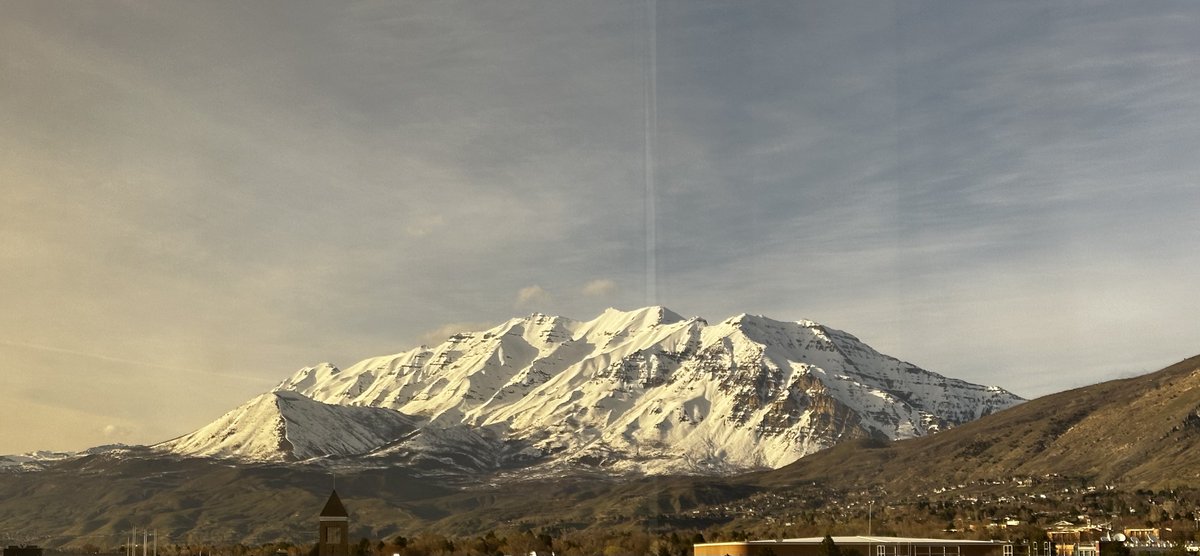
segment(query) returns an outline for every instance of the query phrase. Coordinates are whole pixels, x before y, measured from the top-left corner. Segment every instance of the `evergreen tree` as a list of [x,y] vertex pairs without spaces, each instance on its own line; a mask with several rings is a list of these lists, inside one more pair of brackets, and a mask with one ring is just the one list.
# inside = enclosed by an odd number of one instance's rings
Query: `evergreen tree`
[[821,544],[820,555],[823,556],[841,556],[841,551],[829,534],[826,534]]

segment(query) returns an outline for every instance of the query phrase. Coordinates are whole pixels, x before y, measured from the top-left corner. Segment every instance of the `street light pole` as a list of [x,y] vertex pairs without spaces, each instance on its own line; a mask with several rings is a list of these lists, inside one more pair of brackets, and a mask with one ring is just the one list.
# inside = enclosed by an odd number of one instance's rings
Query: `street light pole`
[[869,501],[868,524],[868,536],[872,536],[872,522],[873,506],[874,500]]

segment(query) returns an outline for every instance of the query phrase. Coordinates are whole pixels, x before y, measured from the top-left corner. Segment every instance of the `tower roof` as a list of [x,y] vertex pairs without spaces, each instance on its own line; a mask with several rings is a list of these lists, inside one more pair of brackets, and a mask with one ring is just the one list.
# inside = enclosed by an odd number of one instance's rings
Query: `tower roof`
[[348,517],[348,514],[335,489],[334,489],[320,514],[320,517]]

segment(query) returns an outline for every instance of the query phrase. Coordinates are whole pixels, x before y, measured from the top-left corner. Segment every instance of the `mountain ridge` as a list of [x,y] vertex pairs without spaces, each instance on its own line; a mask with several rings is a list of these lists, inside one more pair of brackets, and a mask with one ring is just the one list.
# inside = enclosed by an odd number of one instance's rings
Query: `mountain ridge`
[[[288,392],[331,407],[362,407],[399,412],[421,438],[446,448],[435,436],[466,426],[479,437],[478,450],[467,458],[478,462],[486,451],[507,453],[493,467],[538,466],[539,473],[584,466],[620,473],[670,474],[675,473],[721,474],[778,467],[849,438],[880,436],[893,439],[921,436],[969,421],[1023,401],[1002,388],[982,386],[937,374],[875,351],[853,335],[806,320],[787,322],[742,313],[713,325],[699,317],[685,318],[664,307],[653,306],[625,312],[610,308],[588,322],[539,313],[512,319],[484,331],[456,333],[441,344],[365,359],[343,370],[327,362],[302,369],[278,384],[274,392]],[[289,455],[275,432],[259,439],[239,438],[242,444],[280,448],[251,451],[227,444],[229,421],[159,446],[179,455],[226,455],[254,460],[301,459],[321,453],[319,448]],[[334,445],[324,455],[351,456],[347,448]],[[306,447],[333,440],[303,437]],[[391,450],[415,455],[419,445]],[[374,441],[394,446],[398,438],[378,438]],[[343,417],[348,424],[365,417]]]

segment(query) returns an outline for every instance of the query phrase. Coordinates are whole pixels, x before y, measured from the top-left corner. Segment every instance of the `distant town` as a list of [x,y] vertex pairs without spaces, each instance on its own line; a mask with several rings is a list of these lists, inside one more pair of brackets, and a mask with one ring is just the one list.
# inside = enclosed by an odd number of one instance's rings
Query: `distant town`
[[150,529],[132,529],[120,539],[82,539],[47,550],[11,532],[3,532],[4,556],[45,556],[49,554],[108,554],[130,556],[714,556],[1184,556],[1200,553],[1200,494],[1195,488],[1124,493],[1108,485],[1081,485],[1054,474],[951,485],[900,499],[881,491],[838,493],[813,484],[752,497],[739,504],[719,505],[683,513],[663,513],[632,527],[629,516],[612,513],[585,530],[514,526],[468,537],[422,532],[379,539],[353,536],[352,512],[334,490],[318,515],[314,510],[312,538],[257,544],[169,539]]

